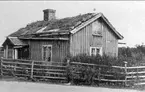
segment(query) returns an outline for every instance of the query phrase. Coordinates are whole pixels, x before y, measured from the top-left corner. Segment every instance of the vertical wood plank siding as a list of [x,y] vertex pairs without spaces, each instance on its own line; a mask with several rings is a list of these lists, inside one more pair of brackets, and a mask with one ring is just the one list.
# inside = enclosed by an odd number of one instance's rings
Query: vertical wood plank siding
[[72,56],[76,56],[74,55],[85,53],[89,55],[90,50],[90,46],[95,47],[96,47],[100,46],[98,47],[102,46],[102,37],[93,36],[92,33],[92,23],[88,25],[80,30],[76,33],[70,36],[72,37],[69,39],[71,39],[70,46],[70,54],[71,52]]
[[30,50],[31,54],[31,59],[34,60],[42,60],[42,46],[45,45],[52,45],[52,61],[59,62],[61,62],[69,53],[69,48],[68,50],[69,46],[68,41],[54,41],[50,40],[52,41],[48,40],[49,41],[41,40],[42,41],[31,40],[30,43],[31,43],[30,48],[31,52]]
[[116,57],[118,56],[118,39],[117,38],[111,30],[109,26],[104,22],[103,23],[103,49],[104,47],[103,51],[104,49],[103,53],[104,51],[106,55],[108,55]]
[[[89,55],[90,51],[90,47],[102,47],[103,54],[104,53],[108,55],[115,56],[119,55],[118,54],[118,41],[114,34],[111,31],[111,30],[107,24],[105,23],[104,22],[100,17],[99,19],[98,19],[92,23],[83,28],[77,32],[75,34],[71,35],[70,40],[70,53],[72,56],[76,56],[74,55],[85,53]],[[102,37],[98,36],[96,36],[92,35],[92,27],[94,22],[97,22],[101,24],[99,27],[101,28],[102,33]]]

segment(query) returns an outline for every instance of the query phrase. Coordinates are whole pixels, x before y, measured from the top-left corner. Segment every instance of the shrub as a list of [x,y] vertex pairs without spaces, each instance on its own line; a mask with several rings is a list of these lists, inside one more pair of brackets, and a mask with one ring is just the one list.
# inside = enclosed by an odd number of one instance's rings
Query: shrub
[[85,54],[80,54],[76,56],[70,58],[70,61],[73,62],[88,63],[102,65],[106,65],[110,66],[115,65],[121,65],[122,64],[123,66],[123,62],[121,60],[125,61],[127,59],[124,59],[124,57],[117,59],[119,58],[112,57],[105,55],[102,56],[98,55],[94,56],[90,56]]
[[98,78],[99,77],[99,73],[104,74],[102,73],[109,74],[113,75],[113,77],[107,77],[103,76],[102,78],[113,79],[124,79],[125,77],[125,75],[124,74],[120,74],[120,72],[124,72],[124,70],[122,69],[118,69],[110,67],[113,66],[123,66],[125,65],[124,61],[128,62],[127,63],[127,66],[134,66],[142,64],[145,60],[145,53],[144,51],[145,47],[139,47],[139,46],[135,48],[128,48],[130,47],[124,48],[119,49],[119,54],[118,58],[111,57],[106,55],[101,56],[99,55],[95,56],[91,56],[84,54],[80,54],[76,56],[72,57],[68,57],[70,58],[70,62],[76,62],[85,63],[101,65],[105,65],[108,67],[104,68],[100,67],[102,69],[100,70],[99,71],[99,67],[88,66],[82,65],[75,65],[75,64],[70,66],[69,69],[69,77],[72,82],[76,84],[81,84],[79,83],[86,84],[93,84],[94,82],[94,78]]
[[118,61],[123,60],[121,61],[126,61],[129,63],[126,65],[131,66],[139,65],[143,63],[144,63],[145,59],[145,47],[142,45],[136,45],[136,47],[132,48],[126,47],[128,48],[123,47],[119,48],[118,53]]
[[[123,64],[121,65],[125,64],[123,62],[119,62],[117,58],[110,57],[106,55],[100,56],[101,55],[93,56],[89,56],[85,54],[80,54],[76,56],[70,58],[70,62],[74,62],[87,63],[91,64],[104,65],[108,66],[109,67],[100,67],[99,69],[99,65],[98,67],[94,66],[83,65],[73,64],[69,67],[69,79],[70,79],[72,83],[77,84],[90,84],[88,85],[95,83],[94,80],[94,78],[98,78],[99,77],[99,73],[100,73],[104,74],[103,73],[107,74],[107,72],[112,72],[116,73],[121,70],[116,70],[110,67],[109,66],[115,65],[119,65]],[[113,74],[115,75],[111,78],[115,79],[113,78],[118,78],[123,77],[117,74]],[[100,68],[102,70],[99,70]]]
[[75,65],[71,65],[71,67],[69,67],[70,73],[69,71],[69,76],[68,76],[72,83],[75,84],[88,84],[86,85],[90,84],[89,85],[93,83],[93,80],[96,74],[99,74],[95,72],[97,72],[98,71],[94,71],[97,69],[87,66]]

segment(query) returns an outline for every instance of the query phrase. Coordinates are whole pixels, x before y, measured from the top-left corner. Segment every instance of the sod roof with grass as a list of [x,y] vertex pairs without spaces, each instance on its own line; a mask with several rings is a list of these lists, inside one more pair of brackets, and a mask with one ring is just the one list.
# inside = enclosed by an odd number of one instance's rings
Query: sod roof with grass
[[68,32],[73,29],[77,26],[88,20],[98,14],[92,13],[88,13],[86,14],[78,15],[73,17],[69,17],[61,19],[56,19],[48,21],[43,21],[45,20],[39,21],[38,21],[28,24],[26,27],[22,28],[21,28],[17,31],[9,35],[9,36],[14,37],[24,36],[25,34],[25,36],[37,33],[39,31],[43,28],[42,32],[47,32],[53,29],[59,29],[59,31]]

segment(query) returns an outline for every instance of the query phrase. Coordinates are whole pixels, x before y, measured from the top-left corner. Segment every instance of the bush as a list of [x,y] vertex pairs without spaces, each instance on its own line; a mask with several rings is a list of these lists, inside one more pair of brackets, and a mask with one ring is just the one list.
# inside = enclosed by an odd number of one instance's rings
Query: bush
[[75,64],[70,66],[69,69],[69,79],[73,82],[71,83],[80,84],[93,84],[94,82],[94,78],[98,78],[99,77],[99,73],[103,74],[109,74],[109,73],[114,76],[112,77],[107,77],[103,76],[102,78],[113,79],[124,79],[125,75],[119,73],[125,71],[122,69],[113,68],[110,66],[123,66],[125,65],[124,61],[128,62],[127,63],[127,66],[132,66],[141,65],[145,60],[145,53],[144,51],[145,47],[139,47],[139,46],[135,48],[128,48],[130,47],[124,48],[120,48],[119,50],[119,54],[118,58],[110,57],[106,55],[101,56],[99,55],[95,56],[91,56],[84,54],[80,54],[76,56],[72,57],[67,57],[70,58],[70,62],[75,62],[86,63],[100,65],[104,65],[108,66],[103,68],[101,67],[100,66],[101,70],[99,70],[99,67],[88,66],[82,65],[75,65]]
[[127,61],[128,62],[128,66],[132,66],[139,65],[143,63],[144,63],[145,59],[145,49],[144,45],[136,45],[136,47],[132,48],[126,47],[128,48],[123,47],[119,48],[118,53],[118,61],[122,60],[123,61]]
[[98,71],[94,71],[97,69],[86,66],[76,65],[71,65],[71,67],[69,67],[70,72],[68,73],[70,73],[68,77],[69,77],[69,78],[73,84],[78,84],[76,85],[81,84],[88,84],[86,85],[90,84],[88,85],[93,84],[93,80],[96,74],[97,74],[99,73],[95,73]]
[[85,54],[80,54],[76,56],[70,58],[70,61],[73,62],[88,63],[92,64],[105,65],[111,66],[114,65],[122,65],[125,64],[121,61],[123,60],[124,61],[127,59],[124,59],[124,57],[117,59],[119,58],[112,57],[105,55],[102,56],[98,55],[94,56],[90,56]]
[[117,60],[119,59],[111,57],[110,57],[106,55],[100,56],[101,55],[93,56],[89,56],[85,54],[81,54],[76,56],[70,58],[70,62],[75,62],[86,63],[100,65],[105,65],[108,67],[100,67],[99,69],[99,66],[97,67],[85,65],[72,64],[69,68],[69,79],[70,79],[72,83],[77,84],[85,84],[90,85],[95,83],[94,78],[98,78],[99,77],[99,73],[103,74],[103,73],[107,74],[107,72],[114,72],[114,77],[113,75],[112,79],[117,78],[123,77],[119,75],[116,73],[120,71],[121,70],[116,70],[110,67],[113,65],[124,65],[124,63]]

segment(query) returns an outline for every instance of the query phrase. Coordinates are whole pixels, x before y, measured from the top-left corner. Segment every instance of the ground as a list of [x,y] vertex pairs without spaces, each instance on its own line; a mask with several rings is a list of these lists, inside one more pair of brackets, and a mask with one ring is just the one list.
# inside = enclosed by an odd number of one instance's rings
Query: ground
[[39,83],[29,82],[25,82],[9,81],[5,81],[1,80],[0,83],[0,92],[144,92],[140,90],[126,89],[111,88],[97,87],[88,87],[76,86],[72,86],[65,84],[64,85],[56,84],[58,85],[54,84]]

